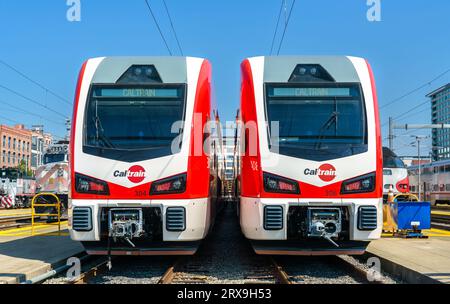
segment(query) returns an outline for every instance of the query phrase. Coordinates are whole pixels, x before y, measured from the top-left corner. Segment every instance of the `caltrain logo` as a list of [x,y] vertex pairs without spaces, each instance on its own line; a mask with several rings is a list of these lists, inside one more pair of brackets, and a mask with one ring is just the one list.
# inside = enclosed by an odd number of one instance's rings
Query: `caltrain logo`
[[127,177],[130,182],[135,183],[139,183],[143,181],[145,179],[146,175],[145,169],[142,166],[137,165],[130,167],[128,170],[124,171],[120,171],[118,170],[114,172],[114,177]]
[[321,180],[325,182],[329,182],[335,179],[336,177],[336,170],[334,166],[330,164],[324,164],[319,167],[320,168],[314,169],[305,169],[304,173],[305,175],[318,176]]

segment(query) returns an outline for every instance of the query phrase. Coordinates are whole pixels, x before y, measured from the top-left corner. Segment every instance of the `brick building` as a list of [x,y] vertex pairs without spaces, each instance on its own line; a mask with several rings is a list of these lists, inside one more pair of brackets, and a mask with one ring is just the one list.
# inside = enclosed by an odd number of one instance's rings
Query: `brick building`
[[31,168],[31,148],[32,134],[31,130],[25,129],[24,125],[18,125],[11,127],[4,125],[0,125],[0,168],[13,168],[18,167],[22,159],[30,170]]

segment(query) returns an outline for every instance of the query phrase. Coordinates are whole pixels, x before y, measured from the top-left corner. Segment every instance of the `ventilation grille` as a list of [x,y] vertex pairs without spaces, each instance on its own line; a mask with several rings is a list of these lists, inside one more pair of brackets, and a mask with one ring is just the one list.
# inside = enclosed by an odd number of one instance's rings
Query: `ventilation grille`
[[73,230],[78,231],[91,231],[92,229],[92,223],[91,208],[85,207],[82,208],[78,207],[73,209],[73,217],[72,224]]
[[366,207],[361,207],[359,208],[358,221],[358,229],[361,230],[375,230],[377,227],[377,211],[376,207],[372,206],[364,206]]
[[283,208],[280,206],[266,206],[264,209],[264,229],[267,230],[281,230],[283,227]]
[[168,231],[177,232],[184,231],[186,227],[185,212],[185,208],[181,207],[169,207],[171,208],[167,208],[166,215],[166,228]]

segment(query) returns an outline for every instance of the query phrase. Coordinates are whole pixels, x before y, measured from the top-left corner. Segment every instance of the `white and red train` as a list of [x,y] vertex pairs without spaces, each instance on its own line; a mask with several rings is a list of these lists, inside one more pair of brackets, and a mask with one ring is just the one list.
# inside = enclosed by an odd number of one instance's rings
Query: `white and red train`
[[205,238],[212,226],[218,210],[217,193],[220,182],[218,174],[218,152],[221,148],[218,113],[211,96],[211,65],[206,59],[187,57],[109,57],[90,59],[84,64],[79,76],[74,107],[70,154],[71,184],[69,198],[69,226],[72,239],[83,242],[88,254],[101,255],[186,255],[195,253],[200,241]]
[[250,241],[258,254],[317,255],[350,254],[363,254],[370,241],[380,238],[382,226],[383,163],[379,116],[375,83],[371,68],[365,59],[353,57],[294,57],[257,57],[246,59],[241,66],[242,80],[240,114],[241,127],[239,180],[240,186],[240,199],[239,210],[241,229]]
[[386,147],[383,147],[383,197],[385,201],[387,201],[387,197],[390,190],[394,195],[404,193],[409,193],[409,182],[408,171],[404,163],[393,151]]

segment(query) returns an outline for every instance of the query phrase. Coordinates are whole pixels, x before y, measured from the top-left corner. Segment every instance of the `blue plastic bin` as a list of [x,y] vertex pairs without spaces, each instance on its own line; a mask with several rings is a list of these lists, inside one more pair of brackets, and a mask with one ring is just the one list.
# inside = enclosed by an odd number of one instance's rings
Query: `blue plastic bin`
[[412,223],[418,223],[418,230],[431,229],[431,202],[398,202],[398,206],[397,221],[399,230],[409,230],[413,229]]

